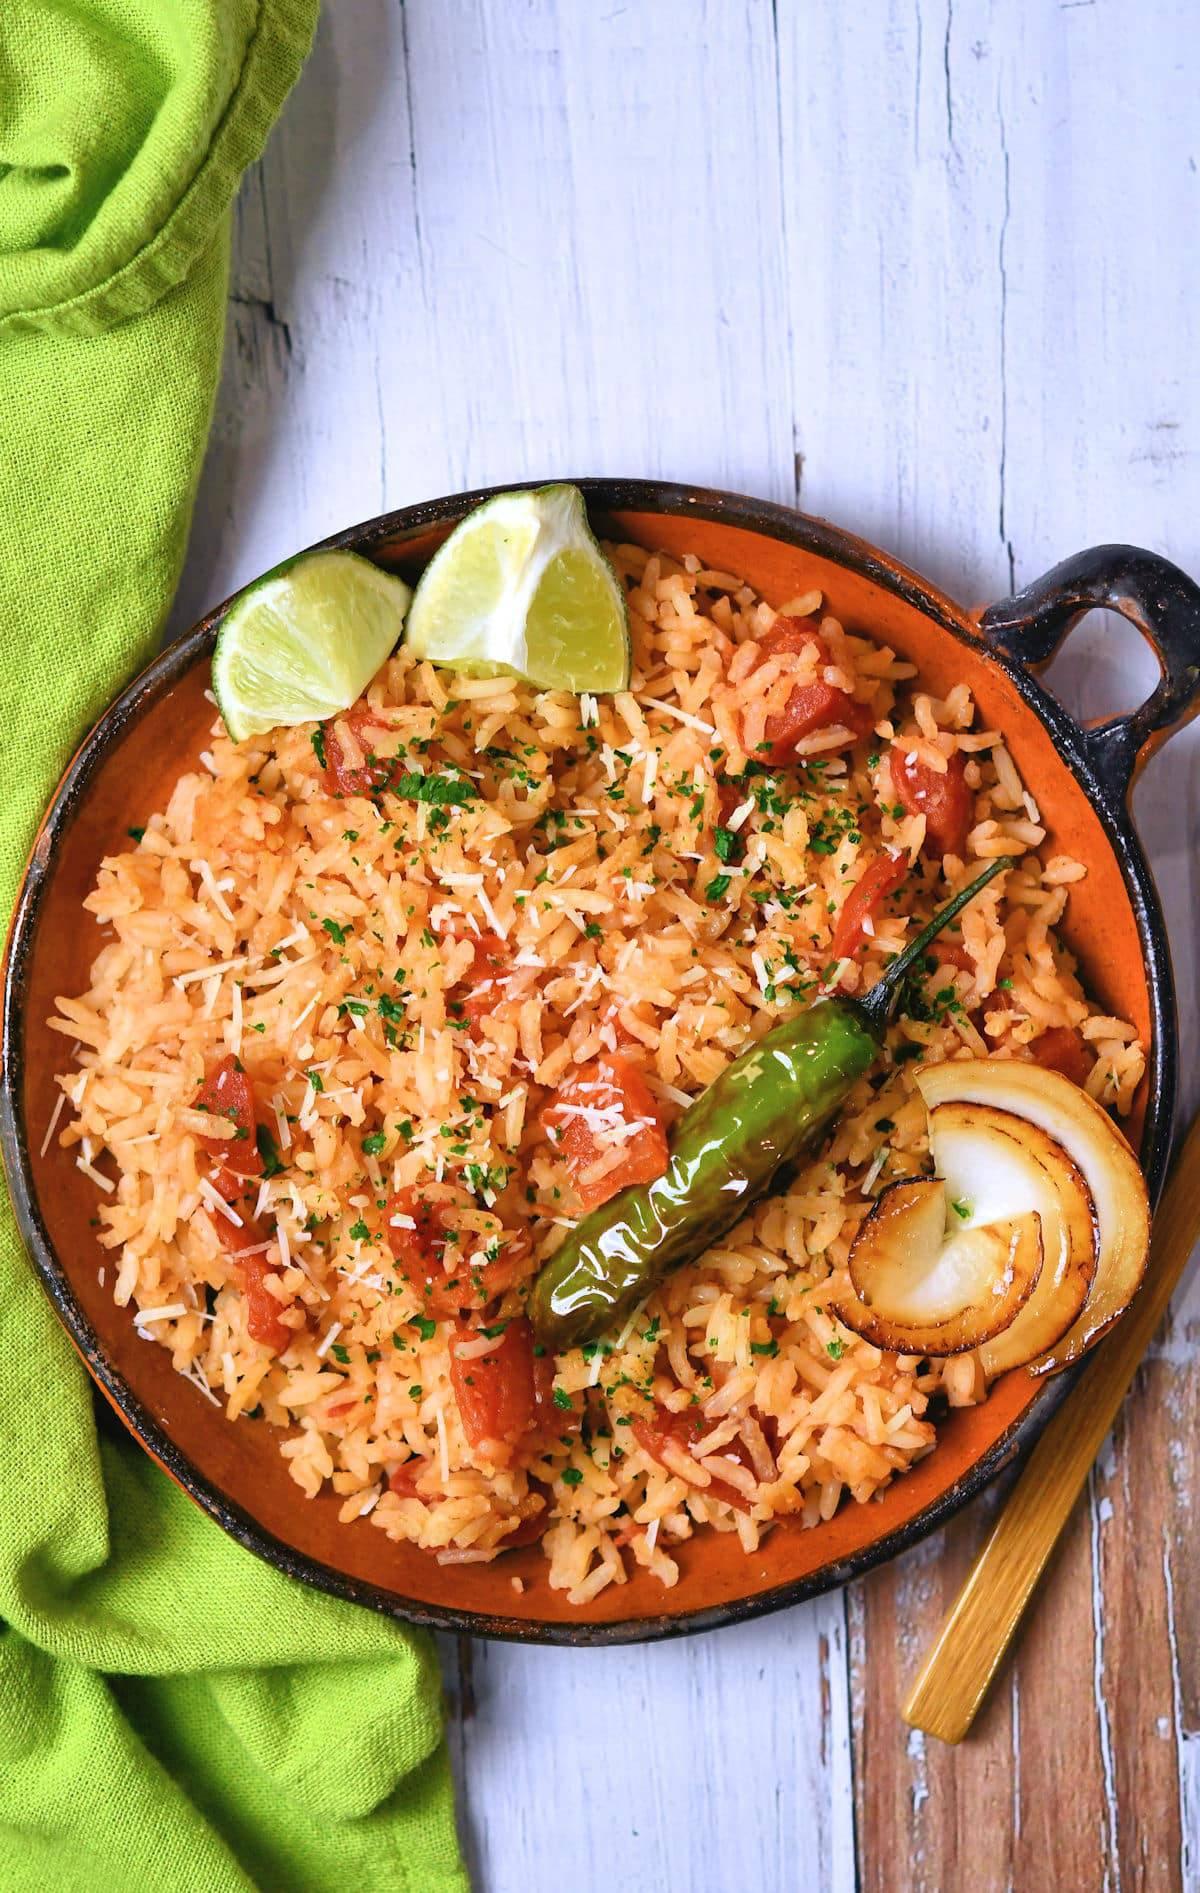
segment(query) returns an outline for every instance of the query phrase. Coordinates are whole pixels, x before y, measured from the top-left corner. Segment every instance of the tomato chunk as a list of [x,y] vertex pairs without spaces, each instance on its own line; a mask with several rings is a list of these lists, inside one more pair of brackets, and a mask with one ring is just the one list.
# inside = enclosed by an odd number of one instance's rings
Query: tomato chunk
[[257,1126],[252,1081],[233,1054],[228,1054],[208,1072],[195,1098],[194,1108],[228,1119],[236,1128],[233,1139],[201,1136],[200,1141],[209,1152],[220,1159],[224,1169],[238,1176],[255,1176],[262,1173],[265,1164],[256,1144]]
[[478,1238],[458,1239],[462,1210],[473,1206],[469,1198],[446,1187],[439,1198],[410,1185],[389,1196],[385,1211],[385,1236],[398,1269],[429,1315],[441,1320],[456,1315],[467,1305],[481,1305],[514,1285],[529,1273],[530,1241],[523,1230],[504,1232],[493,1257],[466,1245]]
[[394,1469],[388,1478],[388,1489],[400,1498],[420,1497],[417,1488],[417,1482],[429,1468],[431,1462],[427,1458],[415,1457]]
[[281,1305],[265,1284],[265,1277],[276,1269],[264,1253],[238,1256],[236,1266],[241,1277],[244,1297],[247,1305],[247,1325],[250,1335],[276,1353],[282,1352],[295,1337],[293,1331],[280,1320]]
[[[666,1170],[669,1156],[664,1113],[639,1070],[620,1054],[606,1054],[567,1078],[542,1122],[565,1157],[584,1210],[590,1211],[630,1185],[652,1182]],[[612,1151],[618,1152],[612,1165],[597,1173],[596,1167]]]
[[255,1119],[252,1083],[236,1059],[229,1055],[208,1075],[197,1096],[196,1108],[228,1116],[238,1129],[236,1139],[200,1139],[219,1161],[211,1172],[212,1185],[239,1220],[213,1209],[212,1220],[223,1248],[234,1257],[247,1307],[247,1327],[251,1337],[279,1354],[295,1339],[294,1331],[280,1320],[281,1304],[265,1285],[265,1276],[278,1270],[267,1258],[263,1247],[269,1238],[251,1212],[264,1162],[254,1141]]
[[950,966],[958,970],[974,974],[975,970],[975,962],[964,946],[960,943],[942,938],[931,943],[928,951],[941,967]]
[[386,1239],[399,1271],[429,1314],[440,1320],[456,1314],[469,1293],[464,1254],[456,1240],[460,1211],[468,1205],[465,1197],[436,1201],[411,1185],[389,1195],[385,1212]]
[[539,1541],[551,1523],[551,1507],[552,1493],[544,1483],[535,1479],[529,1479],[530,1496],[540,1501],[540,1505],[526,1513],[514,1531],[507,1535],[502,1542],[502,1550],[516,1549]]
[[[389,788],[402,770],[399,758],[381,758],[374,755],[370,738],[362,733],[377,721],[368,705],[360,699],[342,718],[326,721],[321,726],[324,760],[324,782],[329,793],[335,795],[372,795]],[[336,733],[335,724],[343,721],[363,753],[363,763],[352,763]]]
[[452,1007],[467,1018],[475,1020],[493,1011],[504,996],[501,981],[507,966],[508,950],[504,941],[496,934],[488,932],[475,939],[473,960],[461,982],[467,990],[463,999],[452,1002]]
[[[630,1429],[638,1443],[649,1455],[670,1470],[666,1454],[669,1445],[690,1456],[690,1448],[708,1429],[708,1424],[698,1409],[689,1409],[677,1414],[655,1402],[652,1413],[634,1418]],[[751,1511],[751,1502],[745,1494],[713,1472],[710,1486],[704,1489],[714,1497],[727,1502],[742,1512]],[[740,1442],[726,1449],[745,1464],[744,1453],[739,1448]]]
[[451,1381],[465,1433],[472,1447],[489,1446],[497,1457],[507,1458],[534,1424],[536,1405],[532,1330],[528,1321],[522,1315],[508,1321],[498,1345],[489,1354],[463,1357],[462,1349],[478,1338],[476,1329],[461,1323],[449,1345]]
[[282,1305],[265,1285],[265,1275],[278,1271],[278,1263],[269,1262],[264,1247],[268,1236],[252,1216],[250,1206],[253,1196],[239,1198],[228,1193],[228,1185],[233,1180],[228,1172],[217,1172],[227,1185],[222,1193],[241,1220],[236,1224],[228,1217],[214,1210],[212,1219],[223,1248],[233,1257],[247,1305],[247,1327],[251,1336],[278,1354],[296,1338],[294,1331],[280,1320]]
[[1077,1029],[1067,1027],[1054,1027],[1043,1032],[1031,1042],[1028,1049],[1034,1061],[1044,1068],[1055,1071],[1079,1086],[1084,1085],[1096,1061],[1095,1054]]
[[835,958],[839,960],[853,955],[868,936],[867,921],[873,919],[876,910],[886,896],[896,890],[908,875],[908,862],[903,855],[883,854],[870,863],[845,899],[835,925],[832,949]]
[[893,745],[890,759],[892,780],[898,799],[908,814],[923,814],[927,820],[923,852],[939,858],[948,853],[963,857],[973,817],[974,798],[965,778],[965,765],[962,755],[956,752],[949,757],[946,773],[941,773],[904,748],[903,740]]
[[767,718],[764,733],[765,747],[755,747],[754,757],[776,768],[794,760],[797,742],[806,736],[839,724],[847,729],[846,746],[868,734],[876,720],[871,709],[841,689],[826,682],[820,672],[833,661],[826,642],[805,620],[781,616],[759,641],[760,656],[765,659],[797,657],[810,646],[816,649],[817,673],[813,679],[796,686],[782,708]]

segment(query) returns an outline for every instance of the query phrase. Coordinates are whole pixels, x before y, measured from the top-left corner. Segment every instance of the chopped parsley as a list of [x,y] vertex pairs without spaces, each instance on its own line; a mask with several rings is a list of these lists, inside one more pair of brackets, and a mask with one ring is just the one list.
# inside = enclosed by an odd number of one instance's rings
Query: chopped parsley
[[738,860],[741,846],[740,838],[736,832],[724,826],[716,828],[714,836],[714,847],[716,855],[723,864]]
[[360,1216],[350,1228],[349,1233],[352,1240],[361,1241],[366,1241],[370,1239],[370,1231],[364,1220]]
[[372,1155],[377,1155],[382,1152],[386,1142],[386,1132],[379,1131],[370,1134],[362,1139],[362,1149],[365,1154]]
[[731,877],[726,874],[720,874],[713,877],[705,890],[706,898],[710,901],[720,900],[727,892],[731,884]]
[[143,838],[146,831],[144,827],[129,827],[126,832],[129,837],[133,839],[136,843],[140,843]]
[[427,776],[412,772],[404,772],[393,785],[397,795],[436,807],[462,806],[478,798],[479,793],[474,784],[464,777]]
[[336,1342],[329,1350],[339,1363],[343,1365],[349,1365],[349,1353],[347,1347]]
[[568,1467],[563,1470],[561,1477],[564,1484],[573,1487],[582,1484],[583,1474],[579,1469],[574,1467]]
[[964,1221],[968,1219],[971,1213],[971,1208],[970,1204],[962,1200],[957,1200],[953,1202],[952,1207],[955,1214]]
[[840,1360],[845,1352],[845,1344],[839,1337],[835,1337],[826,1344],[826,1353],[835,1361]]
[[573,1404],[570,1394],[560,1387],[556,1386],[553,1390],[553,1401],[555,1406],[562,1410],[571,1410]]
[[310,740],[318,763],[322,769],[326,768],[325,734],[323,726],[319,723],[312,733]]
[[265,1126],[259,1125],[256,1131],[256,1145],[264,1165],[263,1174],[264,1178],[271,1178],[281,1173],[285,1167],[278,1149],[272,1136]]
[[321,923],[323,929],[339,946],[344,945],[351,930],[348,926],[344,926],[329,918],[324,918]]
[[436,1332],[436,1322],[428,1317],[419,1316],[412,1319],[409,1324],[417,1329],[423,1341],[431,1340]]

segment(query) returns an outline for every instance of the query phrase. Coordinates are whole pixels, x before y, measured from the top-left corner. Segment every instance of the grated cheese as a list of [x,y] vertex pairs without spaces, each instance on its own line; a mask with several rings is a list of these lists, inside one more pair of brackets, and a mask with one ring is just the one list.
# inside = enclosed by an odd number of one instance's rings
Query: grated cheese
[[225,900],[208,861],[202,858],[189,862],[189,870],[198,876],[203,888],[222,917],[231,925],[235,924],[235,917]]
[[198,1188],[201,1195],[211,1206],[226,1217],[231,1223],[239,1228],[243,1226],[243,1219],[225,1200],[206,1176],[199,1179]]
[[240,1056],[242,1048],[243,1020],[243,1009],[242,988],[240,982],[234,981],[232,989],[230,1048],[235,1056]]
[[752,795],[731,813],[724,825],[732,831],[738,832],[755,809],[755,802]]
[[182,990],[191,984],[208,980],[215,975],[244,968],[250,964],[249,957],[242,955],[211,966],[194,969],[175,976],[173,982],[176,988]]
[[342,1330],[341,1322],[334,1322],[322,1339],[316,1351],[318,1358],[324,1358],[330,1347],[334,1342]]
[[877,1152],[860,1185],[860,1193],[864,1196],[869,1195],[871,1189],[881,1172],[887,1160],[889,1152],[888,1146],[884,1145]]
[[663,700],[645,697],[641,699],[642,706],[659,708],[665,714],[674,718],[682,724],[714,739],[719,735],[712,725],[693,715]]
[[40,1147],[39,1156],[44,1157],[50,1144],[56,1126],[66,1101],[66,1092],[60,1090],[50,1118]]

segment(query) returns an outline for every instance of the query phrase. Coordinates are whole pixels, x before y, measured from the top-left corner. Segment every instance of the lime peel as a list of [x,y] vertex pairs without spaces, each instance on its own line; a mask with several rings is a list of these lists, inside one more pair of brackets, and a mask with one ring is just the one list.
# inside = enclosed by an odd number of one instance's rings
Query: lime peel
[[419,581],[409,614],[404,641],[417,657],[476,676],[513,674],[538,688],[604,694],[628,687],[631,662],[628,614],[623,590],[588,525],[582,493],[571,485],[554,485],[498,494],[469,513],[437,552]]
[[353,552],[331,550],[303,554],[253,583],[233,601],[219,629],[212,669],[213,690],[230,736],[236,742],[280,728],[339,715],[357,700],[398,642],[412,594],[408,584]]

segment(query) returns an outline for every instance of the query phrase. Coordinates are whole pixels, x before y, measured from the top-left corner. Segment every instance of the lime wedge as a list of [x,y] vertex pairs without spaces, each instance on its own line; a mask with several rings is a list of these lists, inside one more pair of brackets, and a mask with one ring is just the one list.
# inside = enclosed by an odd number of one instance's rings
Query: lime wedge
[[348,551],[320,551],[302,555],[251,585],[234,600],[219,630],[212,668],[213,689],[228,731],[235,742],[278,728],[338,715],[358,698],[399,640],[412,592],[407,584]]
[[588,525],[582,496],[576,487],[557,485],[498,495],[469,513],[445,542],[418,581],[404,637],[416,656],[475,675],[515,674],[539,688],[602,693],[626,689],[630,673],[629,624],[623,592]]

